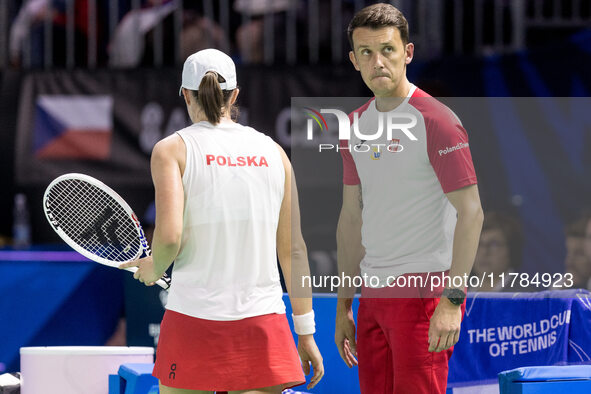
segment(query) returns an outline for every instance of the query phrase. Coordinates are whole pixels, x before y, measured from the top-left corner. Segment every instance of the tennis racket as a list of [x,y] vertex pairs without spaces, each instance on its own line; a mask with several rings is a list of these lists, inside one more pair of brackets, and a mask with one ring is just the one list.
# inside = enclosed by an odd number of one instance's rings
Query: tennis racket
[[[101,264],[117,268],[120,264],[138,259],[144,254],[149,257],[151,252],[139,220],[127,203],[112,189],[100,181],[84,174],[71,173],[60,176],[51,182],[45,192],[43,200],[44,211],[48,221],[56,233],[71,247],[76,251],[89,259]],[[165,289],[170,288],[170,278],[166,274],[155,283]],[[125,269],[132,272],[137,271],[137,267],[131,267]]]

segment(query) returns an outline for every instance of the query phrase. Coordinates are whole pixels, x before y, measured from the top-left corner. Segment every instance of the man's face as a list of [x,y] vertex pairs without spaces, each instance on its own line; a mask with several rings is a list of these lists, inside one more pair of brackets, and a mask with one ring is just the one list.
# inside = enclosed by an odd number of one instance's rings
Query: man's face
[[375,29],[361,27],[355,29],[352,34],[354,50],[350,52],[350,59],[356,70],[360,71],[363,80],[376,97],[395,97],[401,94],[397,90],[406,73],[406,65],[410,63],[412,59],[414,48],[412,43],[404,45],[398,29],[394,27],[386,27]]
[[574,275],[574,282],[579,286],[586,286],[587,282],[591,276],[591,262],[585,254],[584,250],[585,238],[580,237],[566,236],[566,250],[567,252],[565,262],[566,270]]
[[584,244],[584,252],[588,260],[591,262],[591,218],[587,223]]
[[493,273],[498,274],[505,272],[510,268],[510,260],[508,244],[503,232],[498,229],[490,229],[482,231],[478,248],[474,263],[473,271],[476,275]]

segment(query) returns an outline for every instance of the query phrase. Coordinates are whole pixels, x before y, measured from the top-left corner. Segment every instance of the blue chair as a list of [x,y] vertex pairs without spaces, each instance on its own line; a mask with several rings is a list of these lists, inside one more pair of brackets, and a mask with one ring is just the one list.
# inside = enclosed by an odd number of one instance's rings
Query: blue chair
[[118,372],[118,375],[109,375],[109,394],[159,394],[158,380],[152,376],[152,372],[154,365],[150,363],[146,364],[131,363],[121,365]]

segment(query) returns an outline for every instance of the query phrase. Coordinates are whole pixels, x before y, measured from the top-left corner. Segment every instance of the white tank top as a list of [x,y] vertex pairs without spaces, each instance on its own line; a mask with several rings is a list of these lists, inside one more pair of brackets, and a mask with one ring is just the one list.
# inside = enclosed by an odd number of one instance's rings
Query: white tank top
[[181,248],[173,266],[172,281],[166,308],[191,316],[212,320],[233,320],[273,313],[285,313],[276,254],[276,235],[281,204],[283,199],[285,174],[281,156],[276,145],[271,138],[251,128],[227,121],[214,126],[205,120],[177,132],[186,145],[186,166],[182,179],[184,190],[184,215]]

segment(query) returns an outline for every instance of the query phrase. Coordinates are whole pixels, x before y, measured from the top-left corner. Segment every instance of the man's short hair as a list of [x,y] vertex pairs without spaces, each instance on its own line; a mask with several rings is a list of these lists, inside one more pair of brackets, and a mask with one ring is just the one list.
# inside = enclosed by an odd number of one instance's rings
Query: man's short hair
[[581,238],[586,237],[587,227],[590,220],[591,222],[591,209],[587,208],[582,210],[578,216],[575,220],[566,225],[564,230],[567,237],[577,237]]
[[354,49],[353,42],[353,32],[356,28],[365,27],[376,29],[392,26],[398,29],[403,43],[405,46],[409,41],[409,32],[408,23],[402,12],[392,5],[385,3],[378,3],[366,7],[357,12],[349,24],[347,31],[350,44],[352,49]]
[[565,228],[565,236],[567,237],[580,238],[584,238],[586,235],[586,231],[587,223],[589,219],[588,217],[584,217],[568,224]]

